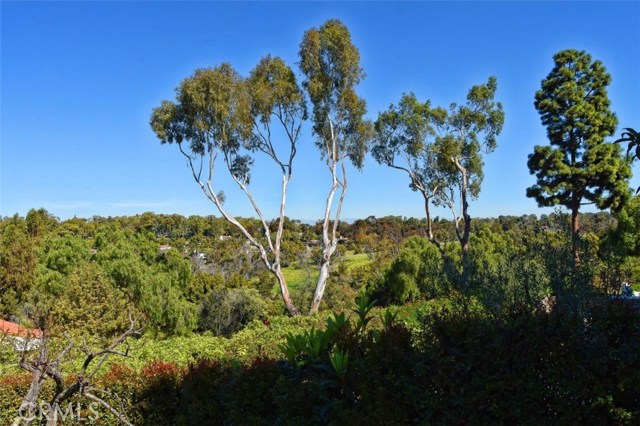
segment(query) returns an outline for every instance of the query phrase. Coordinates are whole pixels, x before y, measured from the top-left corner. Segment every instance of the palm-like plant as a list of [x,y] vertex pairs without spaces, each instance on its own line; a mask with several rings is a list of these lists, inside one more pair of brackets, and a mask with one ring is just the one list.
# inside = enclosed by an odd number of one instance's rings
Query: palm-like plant
[[[614,142],[619,143],[628,142],[627,152],[627,156],[631,155],[631,159],[636,160],[640,159],[640,133],[632,128],[624,128],[622,133],[622,137]],[[636,192],[636,193],[640,193],[640,186]]]

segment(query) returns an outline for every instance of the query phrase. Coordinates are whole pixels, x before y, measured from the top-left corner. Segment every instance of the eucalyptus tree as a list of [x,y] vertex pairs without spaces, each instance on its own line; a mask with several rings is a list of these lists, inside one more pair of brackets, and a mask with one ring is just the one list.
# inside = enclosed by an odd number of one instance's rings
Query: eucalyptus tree
[[[364,73],[360,65],[360,53],[352,42],[350,33],[345,25],[337,19],[327,20],[320,28],[313,28],[305,32],[299,51],[301,70],[306,79],[303,83],[313,106],[313,133],[316,137],[316,144],[330,172],[331,178],[331,185],[327,196],[322,224],[322,258],[320,262],[320,271],[314,294],[310,312],[317,312],[324,293],[329,275],[331,258],[337,247],[338,239],[338,227],[343,203],[348,185],[346,168],[348,160],[358,169],[362,168],[368,141],[371,135],[371,123],[364,118],[366,111],[366,101],[357,95],[355,88],[364,77]],[[339,189],[340,193],[334,210],[332,209],[335,196]]]
[[588,53],[571,49],[558,52],[554,56],[554,66],[535,95],[535,106],[541,117],[542,124],[546,127],[550,146],[535,146],[533,153],[529,155],[528,166],[531,174],[535,174],[537,183],[527,189],[527,196],[535,199],[539,206],[563,206],[571,210],[571,227],[574,265],[579,263],[579,209],[586,204],[594,204],[600,209],[621,207],[629,194],[627,181],[631,174],[630,164],[621,156],[619,145],[605,142],[606,137],[613,135],[617,124],[617,118],[609,108],[610,104],[606,89],[612,80],[601,61],[594,60]]
[[[403,95],[397,107],[393,105],[386,111],[380,114],[376,124],[376,137],[372,153],[375,159],[380,163],[405,172],[409,175],[411,188],[423,195],[427,217],[429,239],[439,247],[442,255],[446,257],[444,247],[436,240],[432,228],[430,213],[430,203],[451,209],[456,236],[461,248],[463,275],[466,270],[469,242],[471,217],[469,213],[469,200],[478,197],[483,179],[483,155],[493,152],[497,145],[497,137],[501,132],[504,121],[502,105],[494,100],[497,89],[497,79],[491,76],[486,84],[473,86],[469,91],[464,106],[453,103],[447,108],[432,108],[429,100],[421,104],[412,93]],[[460,279],[466,283],[464,274]]]
[[[177,144],[182,155],[186,158],[193,177],[207,198],[212,202],[223,217],[237,228],[250,244],[258,249],[262,262],[278,281],[280,292],[287,310],[292,316],[299,313],[292,301],[280,265],[281,243],[285,213],[287,186],[290,181],[302,123],[306,117],[306,110],[302,91],[292,70],[280,58],[267,56],[261,60],[247,79],[242,78],[227,62],[215,68],[199,69],[177,87],[177,102],[165,101],[153,110],[150,125],[162,143]],[[278,225],[274,236],[269,225],[249,188],[251,168],[254,162],[253,154],[258,152],[264,154],[277,165],[282,177]],[[214,169],[221,161],[235,182],[250,202],[262,225],[260,233],[252,232],[224,208],[224,193],[214,190]],[[277,145],[274,135],[280,135],[287,143]],[[282,128],[279,133],[274,130],[274,123]]]
[[501,103],[494,100],[497,89],[497,79],[493,76],[488,79],[487,83],[473,86],[468,92],[465,104],[461,105],[452,103],[447,110],[440,108],[433,110],[432,115],[436,132],[433,147],[436,153],[436,168],[443,182],[442,189],[434,201],[437,205],[447,207],[452,213],[456,237],[460,245],[462,253],[462,284],[468,284],[468,252],[471,227],[471,217],[469,213],[469,201],[478,197],[483,179],[484,155],[492,153],[497,148],[497,136],[501,133],[504,122],[504,113]]
[[445,183],[443,175],[437,167],[437,157],[433,145],[435,133],[433,117],[434,113],[442,117],[443,111],[439,109],[432,109],[429,100],[423,103],[419,101],[413,93],[403,94],[397,106],[392,104],[387,111],[380,113],[375,124],[375,136],[371,152],[374,159],[379,163],[404,172],[409,176],[411,189],[420,193],[423,197],[426,216],[429,240],[435,243],[431,217],[430,206],[434,198],[441,194]]

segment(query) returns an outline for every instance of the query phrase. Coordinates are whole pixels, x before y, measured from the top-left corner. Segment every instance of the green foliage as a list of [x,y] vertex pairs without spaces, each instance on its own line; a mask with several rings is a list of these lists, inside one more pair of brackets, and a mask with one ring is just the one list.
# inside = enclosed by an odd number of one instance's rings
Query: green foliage
[[410,188],[415,191],[420,191],[427,201],[436,195],[443,183],[436,165],[436,156],[432,146],[432,139],[435,135],[434,116],[443,113],[439,110],[432,110],[429,99],[423,103],[419,102],[413,93],[403,95],[397,107],[392,104],[388,110],[380,114],[375,124],[376,135],[371,152],[373,157],[377,162],[406,172],[410,178]]
[[343,351],[338,348],[334,348],[329,355],[329,359],[332,366],[337,375],[341,381],[344,381],[348,370],[349,360],[349,353],[347,349]]
[[364,77],[364,73],[360,65],[360,53],[352,42],[350,33],[346,26],[337,19],[327,20],[320,28],[313,28],[305,32],[299,53],[301,70],[306,79],[303,83],[313,105],[313,132],[317,137],[317,145],[323,156],[327,157],[331,143],[335,136],[338,151],[331,154],[334,158],[325,158],[334,163],[338,162],[336,156],[347,156],[356,167],[362,168],[367,141],[371,131],[371,124],[363,118],[366,111],[366,102],[356,94],[355,88]]
[[[309,322],[310,318],[283,318],[279,324],[251,326],[235,335],[232,340],[211,337],[175,338],[169,343],[149,341],[131,350],[134,357],[143,352],[174,358],[148,360],[134,368],[119,364],[107,365],[97,384],[111,393],[104,397],[124,411],[132,423],[142,425],[231,423],[236,424],[405,424],[584,424],[636,424],[640,415],[640,358],[640,318],[633,306],[605,301],[581,315],[564,312],[545,314],[518,313],[501,318],[491,318],[481,314],[462,315],[443,310],[423,316],[414,336],[389,313],[382,330],[368,330],[362,338],[357,338],[351,323],[344,316],[333,316],[322,330]],[[262,340],[275,327],[281,332],[290,325],[301,326],[303,322],[307,332],[288,330],[289,336],[301,336],[300,353],[311,354],[304,363],[279,361],[277,352],[266,358],[253,351],[234,362],[223,359],[225,351],[244,346],[244,341]],[[30,376],[21,373],[0,378],[0,419],[12,419],[30,382]],[[106,411],[99,423],[116,426],[118,422]],[[43,398],[47,398],[52,389],[45,387]],[[193,359],[192,351],[201,355]]]
[[[467,191],[471,198],[478,198],[483,178],[483,155],[493,152],[497,146],[497,136],[501,133],[504,122],[504,115],[502,104],[494,100],[497,89],[497,81],[496,77],[490,77],[486,84],[472,86],[468,93],[466,102],[463,106],[452,102],[448,111],[440,108],[435,116],[435,125],[439,130],[435,140],[435,149],[438,154],[436,167],[444,173],[447,187]],[[461,180],[462,169],[466,170],[467,188],[457,188],[464,184]],[[438,200],[436,204],[444,204]]]
[[[334,266],[326,300],[329,306],[346,308],[342,314],[287,318],[269,301],[273,285],[248,276],[270,272],[250,266],[253,257],[236,254],[243,248],[237,233],[224,242],[217,237],[233,233],[221,220],[155,216],[90,220],[91,226],[77,221],[61,223],[35,238],[28,234],[25,221],[17,217],[0,221],[0,235],[6,236],[0,254],[23,238],[41,272],[55,274],[60,285],[35,287],[27,282],[28,293],[16,293],[15,305],[31,309],[36,298],[51,307],[52,320],[85,337],[90,345],[119,329],[130,307],[147,320],[150,333],[131,343],[130,358],[105,363],[102,386],[121,398],[108,400],[123,405],[133,424],[189,424],[190,420],[264,424],[341,424],[346,422],[452,424],[462,418],[471,423],[568,423],[574,417],[584,424],[632,424],[637,421],[637,318],[622,305],[607,311],[592,307],[607,302],[593,297],[592,288],[604,284],[608,267],[635,285],[640,270],[637,253],[637,196],[613,217],[606,213],[586,214],[580,249],[583,265],[575,272],[571,266],[571,237],[567,215],[555,213],[538,219],[530,216],[475,220],[468,257],[470,311],[461,316],[439,249],[425,238],[408,236],[424,233],[424,221],[398,218],[371,218],[340,226],[340,233],[350,239]],[[213,331],[182,336],[197,328],[197,305],[221,292],[244,294],[263,306],[252,322],[242,316],[242,325],[228,338],[212,336]],[[390,272],[408,258],[416,263],[396,270],[410,277],[406,287],[418,288],[417,299],[447,296],[381,311],[362,298],[352,312],[343,302],[362,289],[392,292],[379,283],[395,276]],[[26,391],[29,378],[20,378],[15,356],[2,351],[0,358],[3,391],[0,395],[0,418],[7,418]],[[558,321],[536,314],[539,300],[552,292],[558,296]],[[285,237],[295,241],[301,231],[307,240],[317,238],[318,227],[292,223],[285,226]],[[449,243],[442,247],[455,268],[462,262],[460,245]],[[439,232],[451,239],[456,231],[452,222],[438,221]],[[72,351],[63,371],[76,371],[80,351]],[[517,407],[502,403],[506,388]],[[193,249],[205,254],[205,260],[197,264]],[[245,219],[242,224],[259,229],[259,222]],[[370,243],[369,253],[345,251],[360,248]],[[105,411],[103,424],[118,424]],[[3,292],[2,302],[12,304],[9,291]],[[533,409],[521,401],[530,396]],[[159,251],[160,242],[174,247]],[[221,309],[225,303],[212,303],[212,308]]]
[[[286,122],[288,129],[295,129],[295,117],[299,116],[302,120],[306,119],[306,107],[303,94],[298,84],[294,73],[281,58],[268,55],[260,61],[258,65],[253,69],[247,83],[251,98],[251,105],[252,115],[256,117],[264,124],[268,124],[273,116]],[[260,147],[261,142],[258,138],[256,147]]]
[[50,313],[50,319],[54,333],[67,332],[98,337],[110,340],[116,335],[125,331],[129,325],[127,313],[133,317],[137,316],[134,308],[123,291],[114,287],[107,277],[95,263],[87,263],[73,271],[68,278],[62,293],[56,298]]
[[617,222],[615,228],[609,229],[600,241],[599,254],[604,264],[601,272],[602,286],[609,293],[618,291],[623,280],[633,283],[640,283],[640,196],[632,197],[615,215]]
[[288,361],[298,366],[298,367],[309,364],[319,363],[326,359],[329,355],[330,350],[333,346],[336,335],[345,327],[349,325],[347,318],[343,313],[335,314],[327,319],[324,330],[313,328],[309,330],[305,330],[300,334],[295,334],[291,333],[286,336],[286,342],[279,347]]
[[43,208],[37,210],[33,209],[29,210],[25,218],[28,232],[31,237],[37,238],[41,237],[50,232],[58,225],[58,219],[56,218]]
[[[375,124],[376,136],[372,153],[378,163],[406,172],[409,176],[411,189],[420,192],[424,200],[429,241],[440,242],[438,247],[448,279],[465,299],[469,294],[469,272],[468,251],[471,228],[471,217],[469,213],[469,200],[479,196],[484,173],[483,155],[493,152],[497,146],[497,136],[501,133],[504,122],[504,114],[501,102],[495,102],[497,79],[491,76],[486,84],[473,86],[468,92],[465,105],[451,104],[448,109],[432,108],[429,100],[421,104],[413,94],[403,94],[398,107],[391,105],[389,110],[380,114]],[[386,303],[403,303],[417,298],[419,294],[420,261],[416,253],[404,251],[395,259],[381,287],[381,300]],[[449,250],[433,231],[430,210],[431,203],[452,210],[456,237],[461,246],[461,262],[457,263],[447,254]],[[425,270],[433,272],[437,261],[431,260]]]
[[424,238],[416,237],[410,237],[404,243],[397,257],[392,261],[381,280],[372,282],[372,295],[384,305],[393,304],[400,305],[410,301],[414,301],[421,297],[430,298],[441,296],[449,293],[450,285],[445,271],[441,253],[435,245]]
[[[635,152],[631,156],[632,159],[639,160],[640,158],[640,134],[635,130],[631,128],[625,128],[620,138],[614,142],[619,143],[628,142],[626,154],[628,156],[635,148]],[[636,190],[636,194],[640,193],[640,187]]]
[[233,288],[210,292],[203,301],[199,308],[199,313],[198,328],[203,331],[210,331],[217,336],[229,336],[241,329],[253,320],[262,318],[265,314],[266,308],[265,303],[257,290],[248,288]]
[[464,318],[447,314],[431,317],[425,323],[423,334],[425,355],[424,364],[433,375],[429,377],[431,393],[429,423],[450,424],[465,419],[484,424],[572,424],[576,422],[594,424],[631,424],[638,419],[638,384],[633,382],[638,375],[638,317],[634,309],[618,304],[593,308],[585,317],[573,314],[534,315],[520,314],[497,320],[476,316]]
[[622,249],[627,255],[640,256],[640,196],[635,196],[618,212],[614,215],[617,221],[617,227],[613,230],[610,238],[620,244]]
[[31,287],[36,274],[37,262],[36,245],[34,240],[29,236],[26,222],[17,216],[3,222],[0,227],[0,315],[4,316],[15,315],[26,294]]
[[250,135],[251,128],[249,99],[245,91],[241,78],[229,63],[224,63],[217,67],[196,70],[194,74],[183,81],[177,91],[177,103],[163,101],[161,105],[153,110],[150,125],[162,143],[175,143],[180,144],[184,141],[189,142],[189,149],[196,154],[203,155],[213,148],[232,152],[238,149],[242,141]]
[[469,256],[469,263],[472,294],[476,296],[487,310],[495,315],[501,315],[507,312],[518,311],[532,312],[536,310],[541,300],[551,294],[551,287],[550,278],[543,259],[536,253],[526,253],[515,245],[513,240],[506,234],[493,232],[486,227],[482,227],[472,235]]
[[[621,207],[628,196],[627,180],[631,175],[629,163],[621,157],[620,146],[606,142],[605,138],[614,134],[618,119],[609,108],[610,103],[606,89],[612,80],[602,63],[583,51],[565,50],[554,55],[554,66],[535,96],[535,105],[547,130],[550,146],[536,146],[528,161],[530,173],[535,175],[538,183],[527,189],[527,196],[535,199],[540,206],[565,206],[576,214],[584,201],[593,203],[600,209]],[[578,233],[574,225],[573,234]]]
[[35,280],[37,289],[43,297],[56,297],[62,294],[68,276],[79,267],[89,261],[91,255],[89,243],[83,239],[69,235],[57,235],[53,234],[46,237],[40,250],[38,267],[36,271],[36,276]]
[[207,273],[194,273],[186,288],[186,299],[193,303],[198,303],[204,299],[209,294],[214,291],[222,290],[225,286],[224,278],[220,275],[215,275]]
[[107,273],[117,288],[125,292],[134,302],[138,310],[144,315],[152,330],[168,334],[186,334],[196,328],[196,307],[185,299],[192,278],[191,261],[173,249],[161,254],[159,250],[159,245],[155,236],[147,231],[135,232],[114,228],[106,228],[96,236],[95,246],[97,251],[94,259]]
[[409,301],[415,301],[419,294],[417,283],[418,274],[420,269],[420,259],[417,254],[409,250],[403,250],[399,255],[392,263],[386,274],[382,285],[380,297],[387,304],[403,304]]
[[[182,155],[186,157],[194,179],[206,196],[215,206],[225,219],[237,229],[249,243],[261,253],[260,258],[265,267],[276,277],[285,306],[291,315],[296,315],[298,311],[293,304],[285,280],[280,272],[281,260],[281,245],[284,227],[287,186],[292,174],[292,167],[302,122],[307,116],[304,97],[293,72],[279,57],[266,56],[252,71],[248,79],[241,77],[230,64],[224,63],[215,68],[199,69],[190,77],[182,82],[177,91],[177,102],[162,101],[161,105],[153,110],[150,122],[151,127],[162,143],[176,143]],[[254,161],[252,153],[258,151],[264,153],[276,163],[282,172],[281,208],[273,238],[268,223],[249,190],[250,174]],[[257,229],[236,219],[223,208],[225,198],[223,192],[215,192],[212,185],[213,170],[219,155],[226,166],[230,175],[246,196],[260,220]],[[272,141],[271,119],[282,125],[287,141],[288,155],[278,152],[283,149]],[[203,175],[203,164],[208,168],[208,180]]]

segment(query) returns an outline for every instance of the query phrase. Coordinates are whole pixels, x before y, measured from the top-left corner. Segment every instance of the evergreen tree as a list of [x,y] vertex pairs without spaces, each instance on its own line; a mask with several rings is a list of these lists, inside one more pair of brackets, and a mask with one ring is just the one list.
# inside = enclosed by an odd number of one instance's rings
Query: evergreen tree
[[536,199],[539,206],[551,206],[560,205],[569,209],[572,215],[571,226],[573,238],[573,251],[574,265],[579,263],[578,245],[579,233],[579,209],[586,204],[595,204],[599,209],[618,208],[623,205],[629,193],[627,181],[631,174],[630,164],[622,158],[619,145],[605,142],[606,137],[613,135],[617,124],[617,118],[609,108],[610,104],[606,88],[612,81],[603,64],[583,51],[565,50],[554,55],[554,67],[535,94],[535,106],[541,117],[542,124],[546,126],[550,146],[536,146],[528,161],[529,172],[536,175],[537,183],[527,190],[527,196]]

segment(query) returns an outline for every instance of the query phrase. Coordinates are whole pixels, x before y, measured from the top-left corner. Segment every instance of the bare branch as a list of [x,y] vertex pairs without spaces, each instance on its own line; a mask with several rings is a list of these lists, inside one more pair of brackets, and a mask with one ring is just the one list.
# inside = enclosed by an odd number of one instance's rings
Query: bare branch
[[101,404],[115,416],[122,423],[128,426],[134,426],[126,418],[126,417],[119,412],[104,400],[89,392],[85,392],[84,395],[88,398]]

